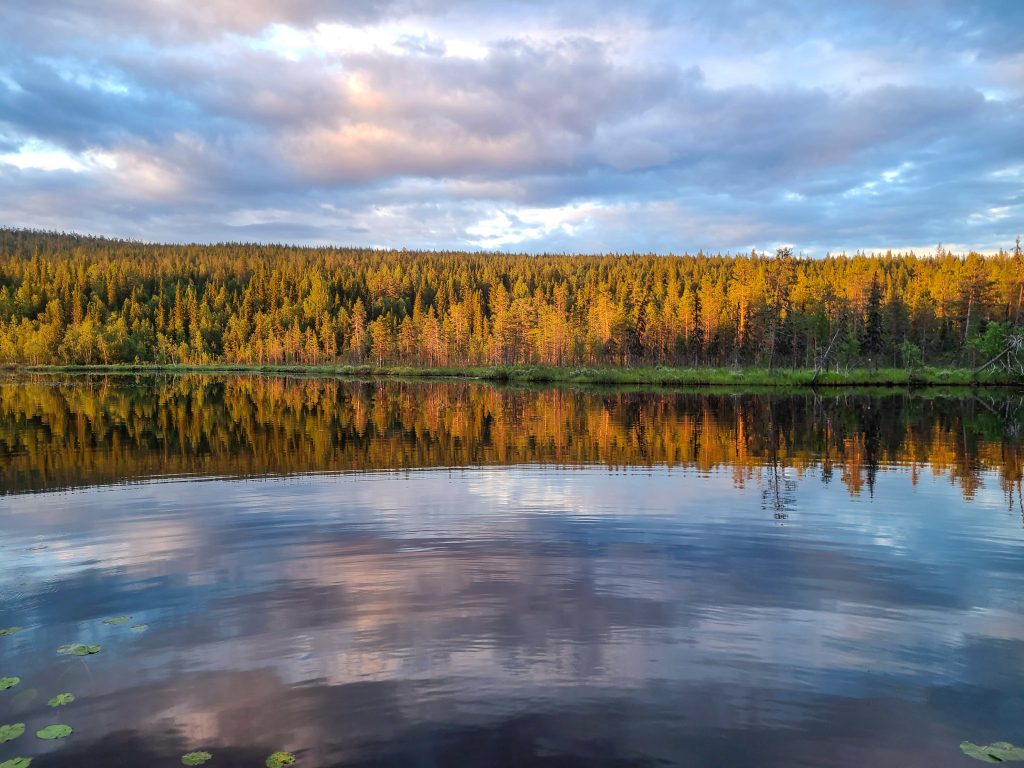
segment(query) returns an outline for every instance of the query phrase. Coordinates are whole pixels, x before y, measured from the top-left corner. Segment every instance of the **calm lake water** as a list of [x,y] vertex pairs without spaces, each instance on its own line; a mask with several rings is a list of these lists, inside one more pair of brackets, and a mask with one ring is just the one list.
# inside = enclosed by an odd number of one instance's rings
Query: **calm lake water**
[[[0,676],[18,675],[22,683],[0,694],[0,723],[26,722],[27,733],[0,747],[0,759],[34,757],[33,766],[175,766],[185,751],[208,749],[214,766],[260,766],[275,749],[295,752],[300,768],[327,766],[871,766],[971,766],[959,742],[1024,741],[1024,508],[1021,497],[1024,397],[1019,393],[748,394],[502,389],[475,383],[377,383],[243,377],[14,377],[0,378],[0,625],[25,628],[0,640]],[[66,722],[75,732],[61,741],[38,741],[35,729]],[[101,652],[84,658],[56,654],[64,643],[100,644]],[[78,698],[60,710],[47,707],[48,698],[66,690]]]

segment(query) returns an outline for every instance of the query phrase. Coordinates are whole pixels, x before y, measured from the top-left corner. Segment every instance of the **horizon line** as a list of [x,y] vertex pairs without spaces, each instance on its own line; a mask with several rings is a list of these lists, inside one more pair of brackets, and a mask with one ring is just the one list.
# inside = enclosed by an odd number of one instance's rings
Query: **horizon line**
[[128,236],[0,224],[0,232],[70,237],[156,247],[199,247],[242,246],[276,248],[311,251],[324,250],[349,251],[370,251],[384,253],[451,254],[541,257],[548,256],[590,258],[627,257],[691,258],[707,257],[734,258],[740,257],[775,258],[779,249],[789,248],[791,258],[812,260],[859,257],[868,258],[906,257],[913,258],[935,258],[941,256],[964,258],[974,255],[987,257],[1020,255],[1020,235],[1013,247],[994,250],[980,250],[956,244],[948,248],[940,242],[933,246],[888,247],[884,249],[826,250],[820,253],[797,251],[794,243],[779,243],[772,246],[770,251],[752,246],[740,250],[711,252],[699,247],[696,251],[554,251],[550,250],[524,251],[467,247],[416,247],[385,245],[360,245],[329,242],[314,244],[268,240],[164,240],[138,239]]

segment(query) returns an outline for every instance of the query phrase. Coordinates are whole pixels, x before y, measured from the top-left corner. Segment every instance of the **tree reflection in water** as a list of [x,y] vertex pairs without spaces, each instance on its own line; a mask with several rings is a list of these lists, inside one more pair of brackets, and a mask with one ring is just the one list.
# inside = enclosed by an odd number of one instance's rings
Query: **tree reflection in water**
[[829,483],[836,470],[851,494],[872,493],[878,471],[888,465],[908,466],[915,478],[922,472],[945,473],[968,499],[978,490],[982,469],[997,469],[1009,503],[1021,507],[1021,425],[1024,420],[1024,398],[1017,392],[996,390],[974,393],[892,391],[768,393],[745,393],[558,389],[509,389],[466,381],[403,382],[248,376],[8,376],[0,380],[0,478],[7,493],[72,487],[170,475],[229,476],[484,465],[528,464],[683,467],[703,472],[729,469],[737,486],[753,481],[764,483],[764,506],[783,520],[797,479],[811,466]]

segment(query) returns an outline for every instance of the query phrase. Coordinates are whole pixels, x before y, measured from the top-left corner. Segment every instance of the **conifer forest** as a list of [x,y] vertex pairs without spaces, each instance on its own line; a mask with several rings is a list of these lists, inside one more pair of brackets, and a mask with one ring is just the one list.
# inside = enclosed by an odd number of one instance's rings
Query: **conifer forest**
[[0,229],[0,363],[9,365],[184,364],[321,365],[335,363],[436,367],[469,365],[740,366],[846,369],[851,367],[977,366],[999,352],[1014,334],[1024,305],[1024,262],[1019,244],[995,255],[954,254],[939,247],[931,254],[885,253],[802,258],[787,250],[739,255],[524,255],[499,253],[292,247],[247,244],[163,245],[28,230]]

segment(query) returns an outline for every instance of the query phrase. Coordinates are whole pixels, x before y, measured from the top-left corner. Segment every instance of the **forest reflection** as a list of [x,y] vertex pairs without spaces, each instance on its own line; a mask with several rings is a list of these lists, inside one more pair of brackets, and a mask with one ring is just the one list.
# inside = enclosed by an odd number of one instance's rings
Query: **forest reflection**
[[880,468],[901,464],[915,479],[925,472],[948,475],[969,499],[980,486],[983,472],[996,471],[1009,504],[1020,505],[1022,393],[990,390],[965,394],[903,392],[774,394],[502,388],[470,381],[364,381],[236,375],[132,376],[8,376],[0,379],[0,479],[4,493],[59,489],[177,475],[245,477],[313,472],[527,464],[683,467],[705,472],[727,471],[735,484],[762,483],[766,505],[783,518],[795,477],[815,466],[824,482],[841,481],[853,495],[872,491]]

